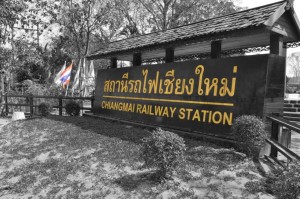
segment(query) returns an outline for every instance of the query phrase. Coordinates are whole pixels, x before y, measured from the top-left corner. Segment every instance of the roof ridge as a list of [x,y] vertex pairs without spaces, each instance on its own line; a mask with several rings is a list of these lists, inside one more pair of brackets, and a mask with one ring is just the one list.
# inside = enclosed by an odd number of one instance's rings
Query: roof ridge
[[177,29],[183,27],[188,26],[199,23],[215,19],[221,18],[227,16],[228,16],[245,12],[270,6],[276,4],[278,4],[286,2],[286,0],[283,0],[269,4],[264,5],[253,8],[240,11],[223,15],[212,18],[207,19],[191,23],[175,27],[164,30],[160,30],[158,31],[145,34],[141,35],[137,35],[127,38],[110,42],[109,43],[109,44],[114,43],[120,42],[122,41],[131,39],[141,37],[148,35],[155,34],[162,32],[165,32],[169,30]]

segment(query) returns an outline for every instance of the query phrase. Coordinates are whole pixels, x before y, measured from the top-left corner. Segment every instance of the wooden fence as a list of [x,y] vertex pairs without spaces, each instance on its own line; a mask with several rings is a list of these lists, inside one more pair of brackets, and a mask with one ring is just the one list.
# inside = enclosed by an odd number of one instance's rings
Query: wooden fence
[[300,133],[300,125],[290,122],[287,120],[282,118],[275,115],[274,115],[266,117],[271,121],[271,135],[270,139],[266,139],[267,143],[269,143],[271,146],[270,156],[265,156],[267,160],[274,164],[278,164],[283,167],[287,167],[282,162],[278,160],[278,153],[280,153],[288,159],[287,165],[290,161],[300,161],[300,157],[286,146],[279,142],[279,138],[280,134],[283,135],[288,132],[287,131],[283,131],[283,127],[287,128],[288,129],[297,133]]
[[[10,113],[12,113],[14,109],[20,109],[21,112],[24,108],[26,112],[30,114],[30,116],[34,115],[37,111],[35,111],[40,103],[45,102],[47,102],[53,105],[52,107],[58,109],[58,114],[61,115],[63,114],[63,109],[65,108],[64,103],[65,105],[68,100],[80,101],[82,103],[79,103],[81,110],[86,110],[91,111],[93,107],[94,98],[92,97],[78,97],[56,96],[50,96],[30,95],[2,95],[1,98],[2,98],[1,109],[1,115],[6,115],[6,116]],[[84,107],[84,101],[90,101],[91,104],[90,107]],[[56,103],[54,102],[57,101]]]

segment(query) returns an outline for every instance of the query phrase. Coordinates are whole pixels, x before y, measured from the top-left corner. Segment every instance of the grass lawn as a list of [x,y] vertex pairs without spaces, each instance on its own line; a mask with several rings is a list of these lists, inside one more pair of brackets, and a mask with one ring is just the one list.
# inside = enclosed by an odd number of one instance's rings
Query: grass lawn
[[143,167],[143,162],[139,159],[140,139],[149,135],[149,131],[116,123],[107,122],[91,118],[80,117],[65,117],[53,116],[48,119],[43,118],[13,122],[2,127],[0,134],[0,199],[6,198],[10,199],[17,198],[117,198],[224,198],[273,198],[272,196],[262,193],[249,190],[245,188],[245,184],[250,181],[255,182],[262,178],[252,161],[248,159],[242,154],[230,149],[225,149],[202,142],[187,139],[186,143],[188,147],[187,156],[187,163],[185,167],[178,169],[172,180],[168,180],[164,183],[159,183],[154,180],[154,171]]

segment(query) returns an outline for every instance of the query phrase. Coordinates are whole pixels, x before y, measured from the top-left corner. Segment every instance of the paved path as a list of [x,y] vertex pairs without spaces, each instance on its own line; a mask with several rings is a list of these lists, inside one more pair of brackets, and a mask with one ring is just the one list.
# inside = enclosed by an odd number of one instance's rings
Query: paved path
[[11,120],[10,118],[9,118],[0,118],[0,127],[2,127],[2,126],[7,124],[12,121]]

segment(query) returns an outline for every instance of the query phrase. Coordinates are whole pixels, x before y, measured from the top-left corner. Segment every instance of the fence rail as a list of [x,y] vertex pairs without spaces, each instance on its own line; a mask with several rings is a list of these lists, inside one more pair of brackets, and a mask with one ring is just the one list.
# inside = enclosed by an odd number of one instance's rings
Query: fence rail
[[[286,146],[282,145],[284,144],[279,143],[279,134],[282,133],[287,133],[282,130],[283,128],[284,127],[295,132],[300,134],[300,125],[294,123],[275,115],[274,115],[266,117],[272,122],[271,129],[271,137],[270,139],[266,139],[267,143],[271,145],[270,157],[267,157],[268,159],[271,158],[277,163],[281,162],[276,158],[278,157],[278,153],[280,153],[284,156],[290,161],[300,161],[300,157]],[[283,166],[282,163],[281,166]]]
[[[79,97],[59,96],[52,96],[32,95],[2,95],[2,100],[3,98],[1,105],[1,115],[6,115],[6,116],[10,113],[12,113],[9,108],[14,106],[17,107],[29,107],[29,112],[31,116],[34,115],[34,108],[38,108],[38,105],[34,104],[35,100],[38,99],[53,99],[58,101],[58,104],[52,106],[53,108],[57,108],[59,111],[59,115],[62,115],[64,107],[63,105],[63,101],[66,100],[79,100],[82,102],[80,105],[80,109],[83,110],[90,110],[90,112],[93,108],[94,97]],[[25,98],[22,102],[15,103],[11,103],[9,99],[13,99],[14,98]],[[84,101],[89,101],[91,102],[91,106],[90,108],[86,107],[83,106],[83,100]],[[26,101],[25,104],[23,101]]]

